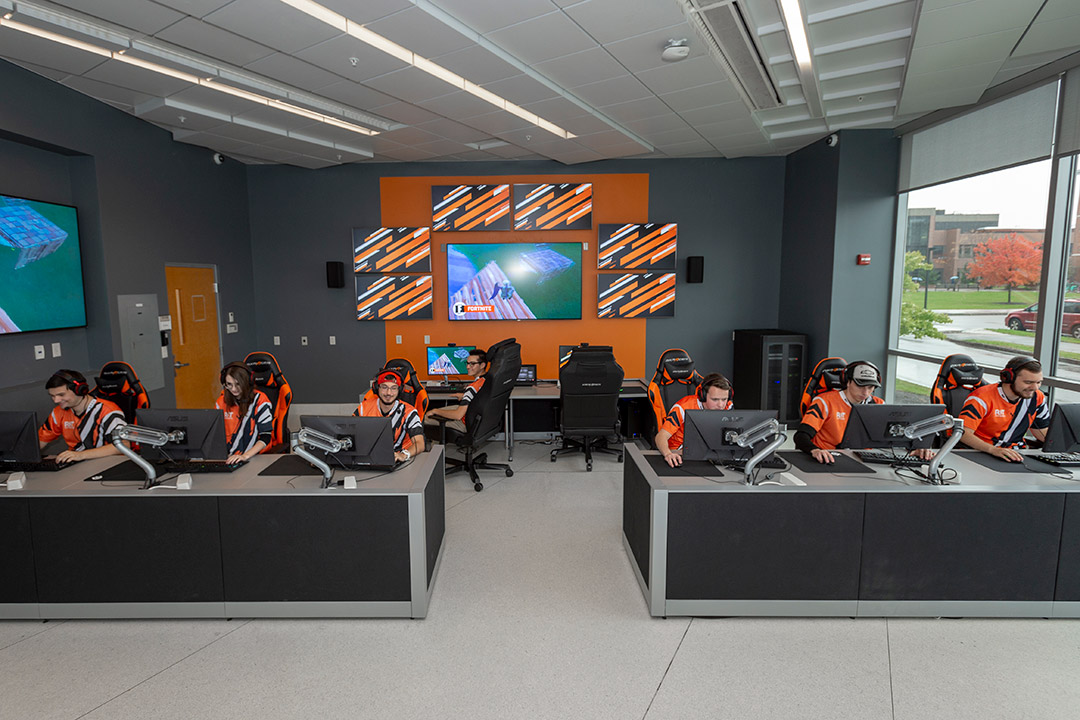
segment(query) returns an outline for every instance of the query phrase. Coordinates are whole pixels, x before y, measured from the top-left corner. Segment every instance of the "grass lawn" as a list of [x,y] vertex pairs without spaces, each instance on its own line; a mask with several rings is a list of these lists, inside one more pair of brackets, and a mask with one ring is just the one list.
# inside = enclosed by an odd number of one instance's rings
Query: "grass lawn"
[[895,383],[895,390],[898,392],[906,392],[919,395],[923,395],[929,398],[930,388],[906,381],[897,379]]
[[[1025,336],[1033,340],[1034,340],[1034,332],[1032,331],[1001,329],[993,329],[994,332],[1004,334],[1025,337]],[[1064,343],[1080,345],[1080,339],[1073,338],[1070,336],[1062,335],[1060,339]]]
[[[928,308],[932,310],[977,309],[997,309],[1001,310],[1020,309],[1038,301],[1038,290],[1013,290],[1011,303],[1007,303],[1008,292],[1003,290],[961,291],[936,290],[927,292]],[[924,294],[922,290],[904,292],[904,300],[913,303],[919,307],[923,306]]]
[[[1034,343],[1034,336],[1032,334],[1032,344],[1024,344],[977,339],[965,339],[964,342],[994,348],[1004,348],[1027,354],[1032,351]],[[1074,352],[1059,352],[1060,358],[1080,361],[1080,353]]]

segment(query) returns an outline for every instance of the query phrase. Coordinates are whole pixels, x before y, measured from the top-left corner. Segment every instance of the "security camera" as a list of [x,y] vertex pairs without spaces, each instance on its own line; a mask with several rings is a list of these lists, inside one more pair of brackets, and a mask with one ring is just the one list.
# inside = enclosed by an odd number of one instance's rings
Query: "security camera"
[[212,160],[214,164],[219,165],[224,164],[225,158],[221,153],[215,152],[212,155]]
[[828,147],[837,147],[839,139],[837,134],[834,133],[829,135],[826,139],[826,143]]

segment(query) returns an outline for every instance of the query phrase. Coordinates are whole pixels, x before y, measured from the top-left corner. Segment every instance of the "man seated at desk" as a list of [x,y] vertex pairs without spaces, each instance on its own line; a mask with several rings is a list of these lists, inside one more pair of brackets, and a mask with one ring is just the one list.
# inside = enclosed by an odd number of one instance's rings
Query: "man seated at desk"
[[461,433],[466,431],[463,419],[469,405],[483,386],[485,381],[483,376],[487,369],[487,360],[486,351],[479,349],[475,349],[469,352],[466,363],[466,369],[468,374],[473,380],[458,398],[458,404],[448,406],[429,409],[424,419],[424,424],[436,438],[440,432],[438,418],[447,419],[446,426]]
[[1043,441],[1051,418],[1045,396],[1039,388],[1043,380],[1041,365],[1035,358],[1028,356],[1017,356],[1010,359],[1000,374],[1000,382],[983,386],[972,391],[965,402],[959,414],[965,425],[962,441],[965,445],[1011,462],[1022,462],[1023,457],[1016,449],[1027,447],[1024,437],[1028,429],[1037,440]]
[[[850,417],[852,406],[860,404],[884,404],[883,400],[873,395],[876,388],[881,387],[881,374],[877,367],[868,361],[860,360],[847,364],[843,375],[844,389],[828,391],[815,396],[803,416],[794,437],[796,448],[810,455],[820,463],[829,464],[834,462],[833,451],[842,440]],[[915,449],[911,454],[923,459],[931,459],[935,453],[929,449]]]
[[672,406],[654,440],[656,446],[669,466],[674,467],[682,464],[682,454],[684,413],[687,410],[727,410],[732,408],[731,396],[732,385],[726,377],[719,373],[710,373],[704,377],[695,394],[689,395],[679,400]]
[[392,368],[382,371],[376,378],[376,397],[364,399],[352,415],[359,417],[389,417],[394,433],[395,462],[403,462],[425,450],[423,426],[418,413],[413,406],[399,398],[400,390],[405,380]]
[[110,435],[114,429],[126,424],[123,413],[119,407],[112,402],[92,397],[85,377],[77,371],[62,369],[53,374],[46,383],[46,388],[55,407],[38,431],[40,449],[44,449],[51,441],[62,436],[69,449],[57,454],[56,461],[60,463],[68,463],[120,454],[119,450],[112,444]]

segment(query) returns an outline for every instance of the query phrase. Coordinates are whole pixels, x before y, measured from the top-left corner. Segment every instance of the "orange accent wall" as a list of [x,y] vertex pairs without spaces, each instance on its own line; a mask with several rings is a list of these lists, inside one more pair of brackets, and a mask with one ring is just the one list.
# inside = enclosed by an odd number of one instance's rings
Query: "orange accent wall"
[[[648,174],[641,174],[408,177],[383,177],[380,186],[382,225],[389,227],[431,225],[431,185],[567,182],[593,184],[593,229],[587,230],[476,232],[432,232],[432,267],[434,279],[434,321],[387,321],[385,325],[387,356],[410,358],[422,378],[427,378],[424,335],[430,335],[431,345],[459,344],[485,348],[502,339],[515,336],[522,347],[522,362],[536,364],[539,378],[558,378],[558,346],[582,343],[610,345],[627,378],[645,377],[646,320],[642,319],[597,319],[597,240],[599,223],[648,223]],[[446,255],[442,245],[455,242],[581,242],[589,245],[582,255],[582,320],[511,321],[449,321],[446,292]],[[399,346],[395,339],[399,334],[403,340]]]

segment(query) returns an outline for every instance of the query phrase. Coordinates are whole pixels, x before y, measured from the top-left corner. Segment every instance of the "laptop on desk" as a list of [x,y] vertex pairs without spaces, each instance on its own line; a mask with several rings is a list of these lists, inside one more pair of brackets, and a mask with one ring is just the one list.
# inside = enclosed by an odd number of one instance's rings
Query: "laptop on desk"
[[537,381],[537,366],[534,364],[522,364],[517,378],[515,382],[515,386],[534,386]]

